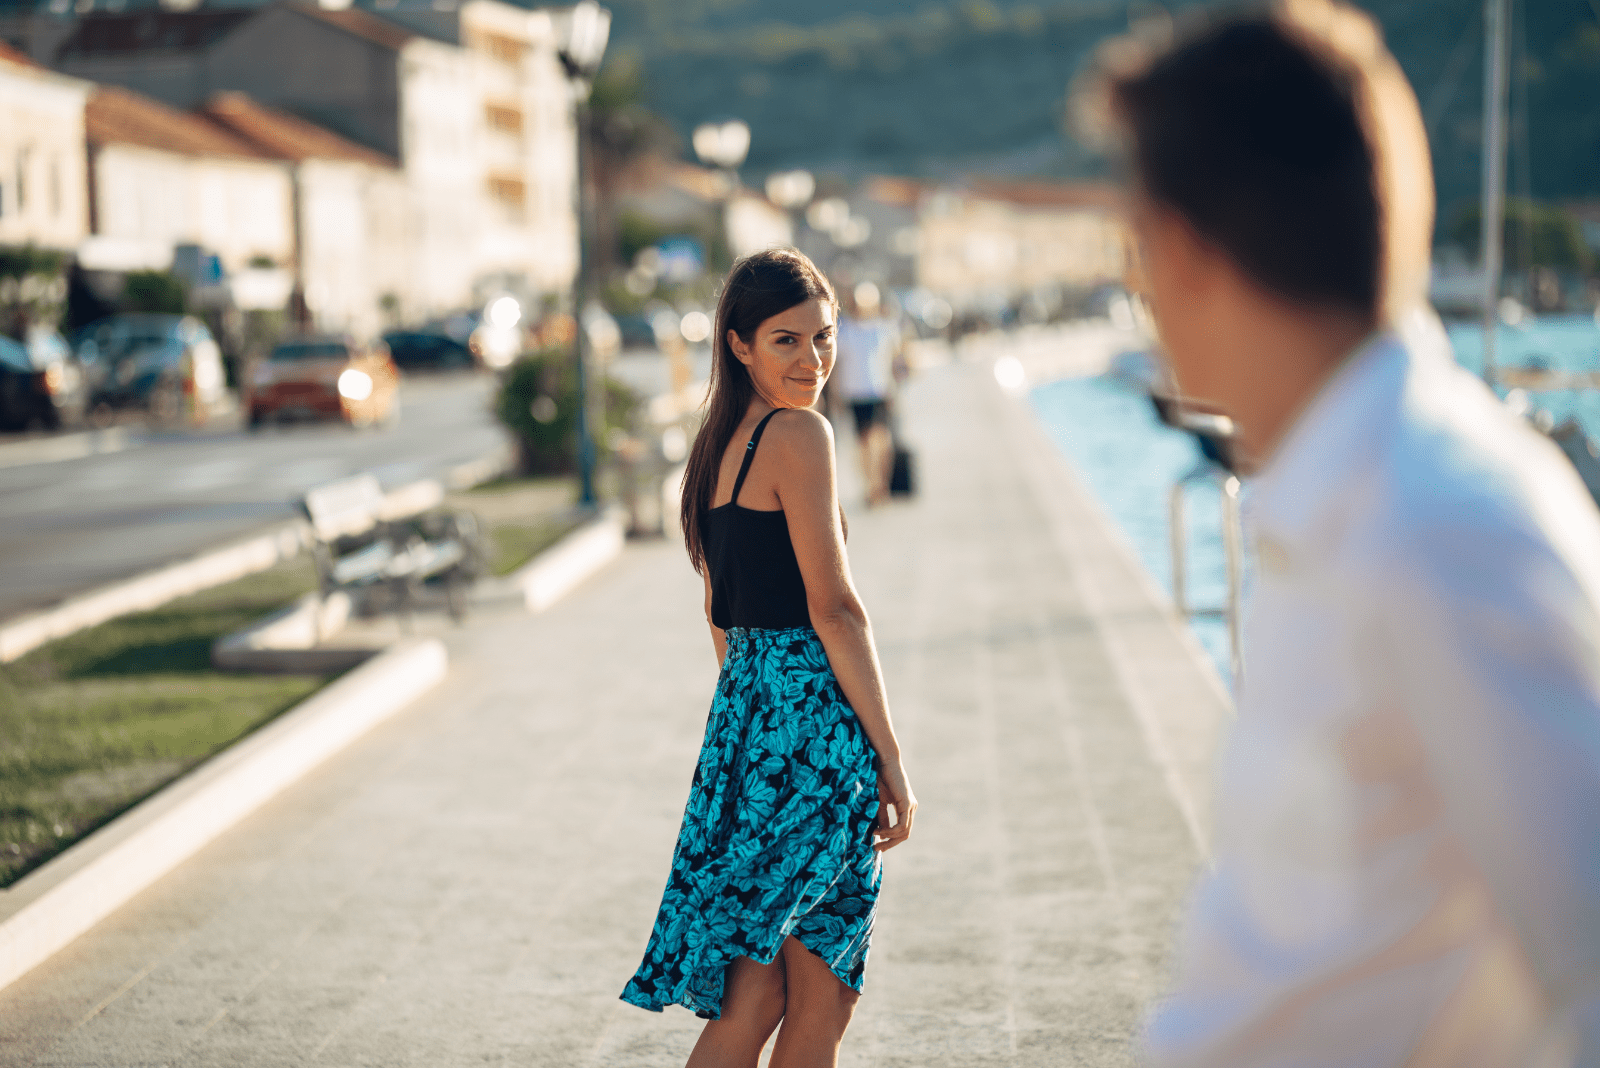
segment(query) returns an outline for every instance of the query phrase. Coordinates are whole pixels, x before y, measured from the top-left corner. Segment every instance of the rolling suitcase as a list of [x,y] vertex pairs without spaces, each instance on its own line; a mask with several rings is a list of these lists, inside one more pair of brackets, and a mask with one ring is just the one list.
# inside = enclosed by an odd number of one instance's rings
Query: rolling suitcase
[[895,442],[893,448],[893,460],[889,483],[889,491],[892,497],[907,497],[915,494],[914,454],[901,443]]

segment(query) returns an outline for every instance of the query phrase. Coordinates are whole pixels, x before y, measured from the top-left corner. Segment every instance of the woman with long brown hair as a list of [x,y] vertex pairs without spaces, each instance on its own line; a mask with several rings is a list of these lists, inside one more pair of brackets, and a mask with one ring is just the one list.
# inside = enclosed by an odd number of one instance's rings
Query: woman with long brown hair
[[706,611],[721,671],[665,894],[642,964],[621,997],[655,1012],[679,1003],[708,1019],[687,1068],[753,1068],[766,1041],[781,1021],[772,1068],[833,1065],[860,991],[881,876],[881,853],[907,839],[917,807],[900,758],[868,619],[850,578],[836,488],[832,427],[814,407],[834,363],[837,301],[826,279],[804,254],[778,248],[743,258],[729,274],[716,313],[708,414],[690,455],[683,491],[682,524],[690,559],[705,581]]

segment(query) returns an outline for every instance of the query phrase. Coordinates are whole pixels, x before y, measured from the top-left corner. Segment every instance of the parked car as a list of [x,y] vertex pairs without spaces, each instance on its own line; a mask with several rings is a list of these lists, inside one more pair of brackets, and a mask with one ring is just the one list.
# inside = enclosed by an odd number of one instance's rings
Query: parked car
[[269,421],[316,419],[341,419],[356,427],[394,422],[399,416],[398,380],[400,375],[385,343],[362,344],[345,335],[295,337],[279,343],[264,361],[259,362],[249,373],[247,407],[249,426],[258,427]]
[[53,330],[31,330],[25,343],[0,336],[0,430],[23,431],[36,428],[53,430],[81,421],[85,408],[86,390],[81,366],[64,340]]
[[396,365],[404,372],[458,370],[479,367],[480,363],[471,344],[440,333],[396,331],[384,334],[383,338]]
[[615,319],[619,331],[620,345],[623,350],[655,350],[658,346],[657,335],[650,318],[642,314],[618,314]]
[[99,421],[106,421],[118,410],[139,410],[162,422],[171,422],[185,416],[199,420],[220,410],[228,394],[220,349],[206,325],[196,317],[182,315],[137,313],[111,316],[86,326],[77,336],[77,355],[91,382],[90,409]]

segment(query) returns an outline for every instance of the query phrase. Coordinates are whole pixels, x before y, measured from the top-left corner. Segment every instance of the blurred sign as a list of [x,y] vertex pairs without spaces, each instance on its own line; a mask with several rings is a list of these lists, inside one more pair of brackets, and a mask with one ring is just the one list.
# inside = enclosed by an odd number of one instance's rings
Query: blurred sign
[[279,310],[285,308],[295,283],[292,275],[288,270],[260,268],[250,268],[233,275],[229,280],[234,304],[241,310]]
[[659,273],[661,278],[671,284],[678,284],[692,280],[704,270],[705,260],[703,248],[696,239],[680,236],[665,239],[657,246],[659,253]]

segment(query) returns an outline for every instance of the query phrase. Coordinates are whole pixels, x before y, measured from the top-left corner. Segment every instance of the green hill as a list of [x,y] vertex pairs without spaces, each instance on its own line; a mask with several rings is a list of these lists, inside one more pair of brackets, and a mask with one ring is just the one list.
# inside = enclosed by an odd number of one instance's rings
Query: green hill
[[[1101,0],[970,0],[930,4],[922,0],[811,0],[805,5],[768,0],[608,0],[615,16],[612,62],[639,64],[649,104],[685,135],[702,119],[734,115],[750,122],[754,135],[747,167],[754,174],[796,165],[851,174],[883,172],[940,177],[981,174],[1070,178],[1103,174],[1105,164],[1063,132],[1064,88],[1101,39],[1126,29],[1130,12],[1149,8],[1148,3]],[[1587,0],[1516,0],[1510,177],[1512,193],[1550,199],[1600,196],[1600,12]],[[1483,41],[1481,0],[1370,0],[1371,9],[1418,92],[1429,122],[1444,216],[1478,195]]]

